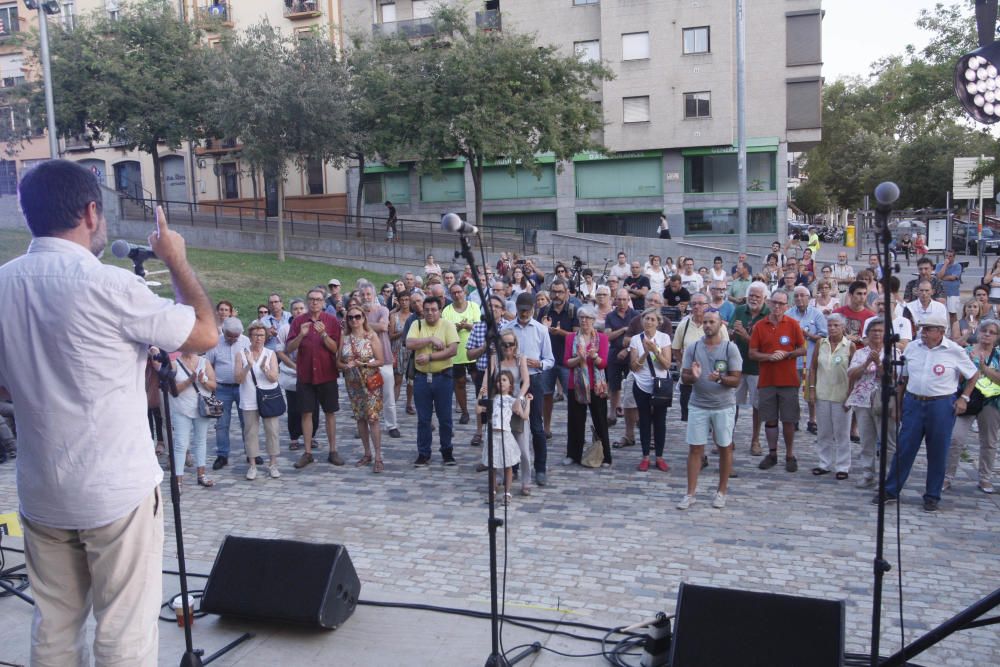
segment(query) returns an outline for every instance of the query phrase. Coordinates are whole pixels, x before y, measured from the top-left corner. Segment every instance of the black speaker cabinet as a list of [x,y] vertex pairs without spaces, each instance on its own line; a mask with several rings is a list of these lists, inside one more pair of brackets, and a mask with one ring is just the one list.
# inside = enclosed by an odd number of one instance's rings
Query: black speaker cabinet
[[348,619],[354,611],[360,594],[361,584],[346,548],[335,544],[316,544],[285,540],[272,540],[227,536],[220,549],[205,587],[201,608],[204,612],[262,620],[272,620],[333,630]]
[[776,594],[708,587],[681,583],[679,590],[670,665],[674,667],[716,667],[734,665],[742,667],[842,667],[844,658],[845,607],[843,602]]

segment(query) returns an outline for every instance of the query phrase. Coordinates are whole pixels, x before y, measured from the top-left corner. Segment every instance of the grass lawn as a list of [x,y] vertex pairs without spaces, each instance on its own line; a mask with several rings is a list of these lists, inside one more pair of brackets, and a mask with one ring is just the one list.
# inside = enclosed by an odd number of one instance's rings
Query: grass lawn
[[[213,303],[223,299],[231,301],[237,308],[245,325],[255,318],[257,305],[266,303],[269,293],[276,292],[282,295],[287,310],[291,297],[304,298],[306,290],[315,285],[326,285],[329,279],[337,277],[342,283],[347,293],[359,277],[366,277],[378,287],[394,277],[385,274],[333,266],[323,263],[290,258],[280,264],[273,254],[218,251],[188,248],[189,260],[205,286]],[[24,253],[31,239],[30,233],[0,228],[0,265]],[[154,273],[165,269],[161,263],[152,261],[145,264],[149,280],[164,282],[162,286],[153,288],[155,292],[171,299],[173,294],[167,273]],[[131,270],[131,262],[118,260],[111,255],[110,244],[102,261]]]

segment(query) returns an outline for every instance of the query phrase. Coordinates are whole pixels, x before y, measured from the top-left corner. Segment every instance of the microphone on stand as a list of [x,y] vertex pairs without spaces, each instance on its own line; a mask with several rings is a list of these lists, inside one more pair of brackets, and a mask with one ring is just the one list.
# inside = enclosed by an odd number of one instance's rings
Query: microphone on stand
[[476,226],[464,221],[456,213],[450,212],[442,216],[441,227],[446,231],[457,233],[464,235],[479,235],[479,230]]
[[146,260],[153,259],[157,259],[155,252],[148,246],[134,244],[122,239],[113,242],[111,248],[113,255],[120,259],[131,259],[134,266],[134,273],[140,277],[144,277],[146,273],[143,264]]

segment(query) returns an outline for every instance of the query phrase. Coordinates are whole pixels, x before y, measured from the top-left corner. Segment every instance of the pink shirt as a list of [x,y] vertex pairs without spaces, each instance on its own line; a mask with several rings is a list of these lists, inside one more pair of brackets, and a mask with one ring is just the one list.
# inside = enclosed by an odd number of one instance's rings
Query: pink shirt
[[[597,339],[597,345],[598,357],[596,361],[588,359],[587,364],[590,381],[592,387],[594,382],[594,367],[602,369],[606,368],[608,358],[609,342],[606,335],[599,332],[595,332]],[[568,360],[576,356],[576,341],[577,333],[573,333],[566,337],[563,365],[567,365]],[[574,387],[574,372],[569,373],[569,384],[568,389],[572,390]],[[594,349],[595,342],[592,335],[591,340],[588,346],[588,351]]]

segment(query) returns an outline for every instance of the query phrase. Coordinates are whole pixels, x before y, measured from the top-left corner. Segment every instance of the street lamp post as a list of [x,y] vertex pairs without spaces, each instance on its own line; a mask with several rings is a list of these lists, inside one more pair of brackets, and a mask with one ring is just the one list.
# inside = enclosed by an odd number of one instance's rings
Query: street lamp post
[[39,19],[40,52],[42,64],[48,139],[51,159],[59,158],[58,136],[56,130],[51,74],[47,28],[47,15],[59,14],[61,10],[58,0],[24,0],[25,7],[30,10],[37,10]]

